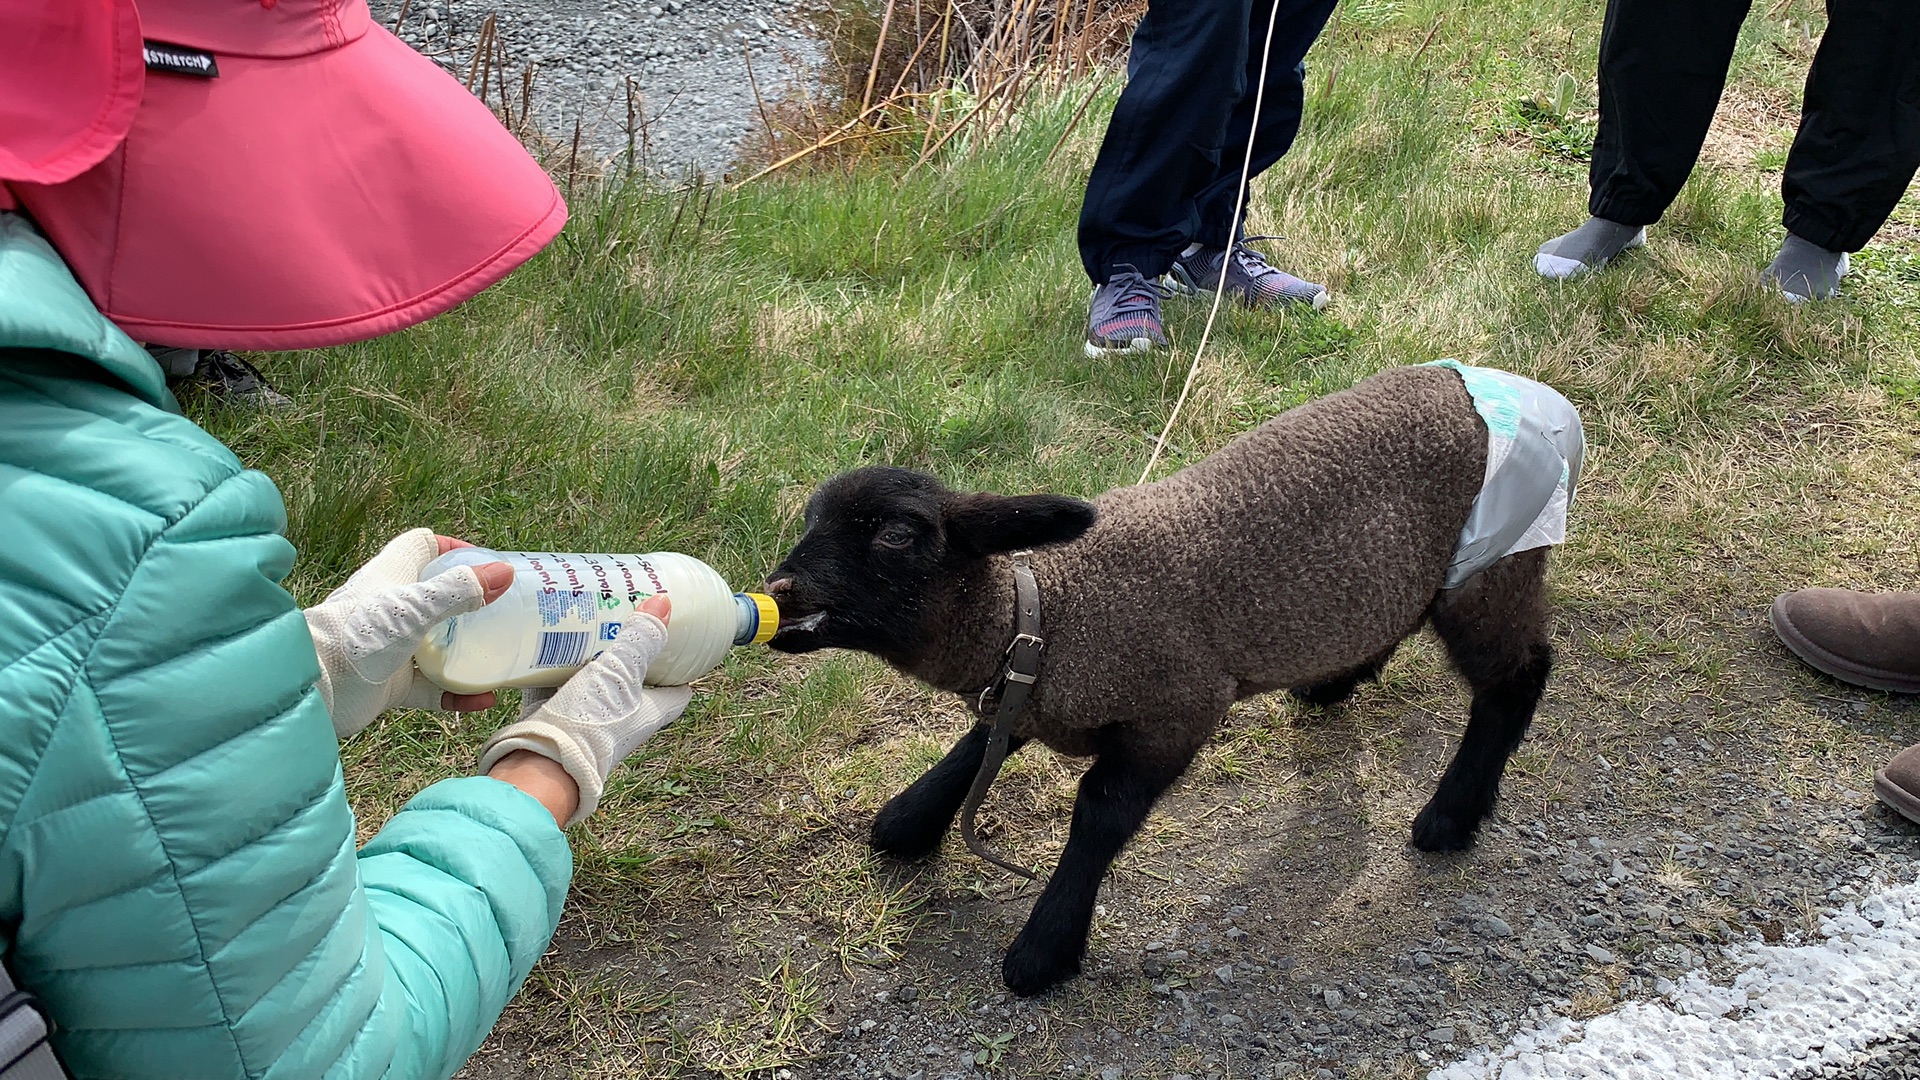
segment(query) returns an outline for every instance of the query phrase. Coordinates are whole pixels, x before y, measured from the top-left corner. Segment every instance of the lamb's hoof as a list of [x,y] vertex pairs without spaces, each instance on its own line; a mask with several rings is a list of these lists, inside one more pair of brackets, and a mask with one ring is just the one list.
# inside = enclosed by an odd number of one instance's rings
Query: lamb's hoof
[[1412,828],[1412,843],[1419,850],[1433,853],[1462,851],[1472,845],[1479,823],[1478,818],[1466,818],[1438,808],[1430,802],[1415,818]]
[[1080,972],[1079,947],[1066,948],[1057,941],[1039,942],[1030,927],[1023,930],[1009,949],[1003,961],[1003,982],[1018,996],[1029,997],[1042,993],[1077,976]]
[[897,808],[894,801],[883,807],[874,822],[870,838],[871,847],[877,852],[898,859],[910,861],[925,858],[937,851],[942,842],[948,822],[942,821],[930,824],[921,816]]

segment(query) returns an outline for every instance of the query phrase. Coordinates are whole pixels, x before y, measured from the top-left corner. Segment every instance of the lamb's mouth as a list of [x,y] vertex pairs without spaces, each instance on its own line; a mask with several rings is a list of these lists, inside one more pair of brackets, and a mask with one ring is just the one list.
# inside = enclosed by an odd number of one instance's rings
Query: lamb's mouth
[[817,629],[827,619],[828,614],[824,609],[791,621],[783,621],[778,632],[782,633],[790,631],[808,631]]
[[828,619],[828,611],[821,610],[790,620],[783,618],[777,631],[769,641],[769,645],[776,648],[786,648],[799,652],[812,644],[804,639],[820,628]]

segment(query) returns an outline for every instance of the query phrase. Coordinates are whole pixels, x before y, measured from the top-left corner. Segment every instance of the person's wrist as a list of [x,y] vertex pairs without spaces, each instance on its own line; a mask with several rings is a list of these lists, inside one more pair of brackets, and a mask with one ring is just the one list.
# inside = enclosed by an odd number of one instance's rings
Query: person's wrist
[[572,776],[556,761],[530,750],[514,750],[501,758],[488,768],[486,775],[519,788],[537,800],[552,813],[557,823],[563,826],[575,815],[580,803],[579,788]]
[[578,823],[593,813],[603,792],[606,767],[602,765],[588,738],[579,725],[542,708],[531,716],[504,727],[482,748],[478,769],[489,775],[495,765],[514,752],[527,751],[553,762],[573,781],[576,800],[570,817],[561,819],[563,827]]

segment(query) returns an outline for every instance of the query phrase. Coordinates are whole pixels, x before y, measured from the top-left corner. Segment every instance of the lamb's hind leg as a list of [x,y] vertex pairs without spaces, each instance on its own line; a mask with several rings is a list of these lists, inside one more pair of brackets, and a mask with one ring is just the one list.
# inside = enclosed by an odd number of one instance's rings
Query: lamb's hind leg
[[1098,759],[1080,781],[1067,844],[1028,920],[1004,957],[1003,978],[1007,986],[1022,997],[1037,994],[1078,974],[1098,889],[1112,861],[1137,831],[1157,798],[1185,771],[1199,745],[1177,748],[1136,745],[1123,730],[1102,731]]
[[[903,791],[888,801],[875,819],[871,836],[872,848],[883,853],[905,859],[921,858],[937,849],[963,803],[986,752],[991,726],[978,723],[950,749],[944,758]],[[1018,750],[1027,740],[1016,738],[1009,740],[1009,755]]]
[[1412,842],[1421,851],[1446,851],[1466,848],[1493,804],[1505,766],[1529,727],[1552,665],[1552,648],[1548,640],[1545,588],[1546,548],[1539,548],[1506,557],[1460,587],[1442,592],[1431,607],[1432,624],[1444,642],[1453,664],[1473,689],[1470,716],[1461,744],[1432,797],[1413,823]]

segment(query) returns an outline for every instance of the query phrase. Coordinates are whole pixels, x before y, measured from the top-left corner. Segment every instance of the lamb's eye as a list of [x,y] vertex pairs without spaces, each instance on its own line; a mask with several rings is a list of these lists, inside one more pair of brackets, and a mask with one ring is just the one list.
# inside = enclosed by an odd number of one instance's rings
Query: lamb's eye
[[905,548],[911,545],[914,538],[913,530],[901,525],[891,525],[884,528],[876,537],[876,541],[881,545],[892,548]]

